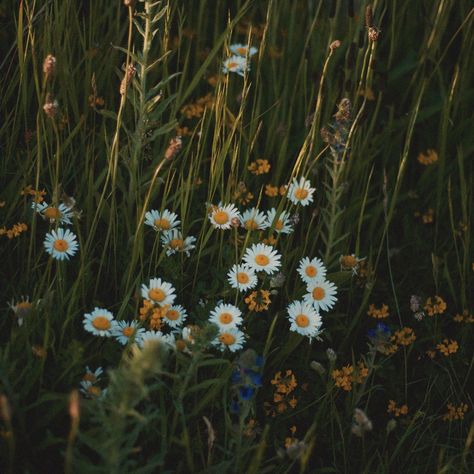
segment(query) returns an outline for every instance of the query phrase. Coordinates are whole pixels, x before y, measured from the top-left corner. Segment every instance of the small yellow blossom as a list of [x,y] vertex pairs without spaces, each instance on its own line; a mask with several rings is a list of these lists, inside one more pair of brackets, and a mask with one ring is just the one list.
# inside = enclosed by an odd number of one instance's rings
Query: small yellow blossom
[[442,314],[447,310],[447,305],[443,299],[439,296],[435,295],[434,297],[429,297],[426,301],[425,306],[424,304],[424,309],[427,315],[431,317],[438,314]]
[[417,158],[417,159],[421,164],[426,166],[434,163],[439,160],[438,159],[438,155],[436,151],[432,149],[427,149],[426,153],[420,152]]
[[459,323],[463,322],[464,323],[473,323],[474,321],[474,315],[470,314],[468,310],[463,310],[462,314],[461,312],[452,317],[454,321]]
[[394,344],[398,346],[407,346],[411,344],[416,340],[416,336],[413,329],[408,327],[404,327],[399,330],[395,332],[391,339]]
[[271,302],[270,297],[270,292],[267,290],[256,290],[258,291],[253,291],[250,295],[245,298],[245,303],[247,303],[249,311],[262,312],[267,310]]
[[17,237],[24,232],[28,230],[28,226],[24,223],[17,223],[12,226],[12,228],[8,229],[5,227],[0,228],[0,236],[5,235],[10,239]]
[[367,313],[370,317],[372,317],[376,319],[383,319],[388,317],[389,315],[389,309],[388,305],[384,304],[379,308],[376,308],[374,304],[370,304],[369,309]]
[[450,403],[449,402],[447,406],[448,412],[443,416],[443,420],[446,421],[460,420],[464,419],[464,415],[468,410],[468,406],[466,403],[462,403],[457,407]]
[[388,413],[393,413],[395,417],[398,417],[402,415],[407,415],[408,413],[408,406],[405,404],[398,407],[397,406],[396,402],[393,400],[389,400],[389,402],[387,410]]
[[256,161],[251,163],[248,167],[248,169],[251,173],[255,175],[259,175],[269,173],[271,166],[268,161],[269,160],[263,159],[257,159]]
[[447,357],[451,354],[456,353],[459,347],[457,341],[453,340],[454,339],[448,340],[447,338],[442,341],[442,343],[437,344],[436,348],[438,349],[440,353]]

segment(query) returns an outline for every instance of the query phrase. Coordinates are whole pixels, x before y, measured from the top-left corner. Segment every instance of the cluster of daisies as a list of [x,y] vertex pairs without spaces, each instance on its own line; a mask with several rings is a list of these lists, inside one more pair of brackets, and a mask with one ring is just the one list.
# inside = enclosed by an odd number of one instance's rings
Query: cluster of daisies
[[239,44],[232,44],[229,48],[232,55],[223,61],[223,73],[227,74],[231,72],[235,73],[241,76],[244,76],[246,72],[250,70],[249,59],[258,51],[256,47]]
[[[45,249],[54,259],[61,260],[67,260],[77,252],[79,246],[76,235],[71,231],[62,227],[57,227],[46,234],[44,242]],[[45,220],[52,224],[64,226],[72,225],[72,219],[74,212],[73,205],[69,206],[64,203],[60,203],[57,207],[44,202],[40,202],[32,201],[32,209],[40,215]]]

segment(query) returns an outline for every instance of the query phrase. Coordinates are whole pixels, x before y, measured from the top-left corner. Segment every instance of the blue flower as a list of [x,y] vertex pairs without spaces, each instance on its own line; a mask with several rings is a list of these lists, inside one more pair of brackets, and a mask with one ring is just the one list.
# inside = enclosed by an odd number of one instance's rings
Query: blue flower
[[251,399],[255,391],[254,388],[248,385],[244,385],[246,386],[240,387],[239,392],[240,396],[242,400],[247,400]]

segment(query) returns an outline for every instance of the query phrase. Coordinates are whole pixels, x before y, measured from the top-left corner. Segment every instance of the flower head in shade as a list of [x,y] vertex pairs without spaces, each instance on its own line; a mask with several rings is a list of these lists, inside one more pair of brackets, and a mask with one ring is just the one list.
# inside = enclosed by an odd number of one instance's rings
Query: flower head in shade
[[299,266],[297,270],[303,281],[307,284],[326,278],[326,268],[321,260],[317,258],[309,259],[308,257],[304,257],[300,262]]
[[55,259],[60,260],[69,259],[70,256],[74,256],[78,249],[79,245],[76,239],[76,235],[68,229],[59,228],[56,230],[52,230],[51,232],[47,233],[44,242],[44,246],[47,252]]
[[213,206],[209,214],[209,218],[214,228],[216,228],[224,230],[229,229],[232,227],[234,221],[236,220],[240,222],[240,214],[236,207],[232,204],[223,205],[219,204],[218,206]]
[[188,315],[185,309],[180,305],[174,305],[169,308],[164,315],[163,320],[168,326],[174,329],[182,326]]
[[190,252],[195,248],[196,237],[190,236],[184,238],[182,232],[176,229],[171,230],[163,232],[161,236],[161,241],[163,245],[166,250],[166,255],[170,256],[176,253],[184,253],[188,257],[190,256]]
[[281,257],[273,247],[259,243],[258,244],[254,244],[246,250],[243,260],[248,266],[256,271],[263,271],[268,274],[272,274],[276,272],[281,265],[280,259]]
[[111,337],[114,331],[116,326],[116,322],[112,313],[105,309],[96,307],[91,313],[87,313],[84,315],[83,324],[85,330],[97,336],[106,337]]
[[33,210],[39,213],[43,219],[47,220],[51,223],[58,223],[64,225],[68,225],[72,224],[71,218],[74,214],[74,210],[63,203],[60,203],[57,207],[49,205],[45,202],[38,203],[33,200],[32,205]]
[[153,210],[149,211],[145,214],[145,224],[152,227],[157,231],[169,231],[177,227],[180,223],[176,214],[166,209],[161,212],[157,210]]
[[316,311],[311,304],[303,301],[294,301],[287,307],[288,317],[291,324],[290,326],[290,330],[310,338],[310,342],[313,337],[317,337],[321,333],[322,321],[321,316]]
[[274,207],[267,212],[267,221],[268,227],[276,231],[274,232],[288,234],[293,232],[293,227],[290,219],[290,215],[287,211],[283,211],[277,215],[277,211]]
[[213,341],[213,345],[217,347],[222,351],[227,349],[231,351],[231,352],[235,352],[243,347],[243,344],[245,340],[245,336],[243,332],[238,329],[234,327],[235,328],[230,328],[221,330],[218,335]]
[[265,213],[258,210],[258,209],[254,207],[246,210],[241,217],[241,226],[249,231],[264,230],[267,226],[267,219]]
[[257,53],[258,49],[255,47],[238,43],[236,44],[230,45],[229,49],[233,54],[238,55],[244,57],[252,57],[253,55]]
[[150,330],[143,333],[141,339],[138,344],[142,348],[147,344],[151,342],[156,342],[162,344],[169,349],[175,349],[175,339],[173,335],[169,334],[165,335],[160,331],[154,331]]
[[142,284],[141,291],[142,298],[152,301],[157,304],[161,306],[168,305],[172,305],[176,297],[175,290],[173,286],[169,283],[161,280],[161,278],[151,278],[149,285]]
[[224,59],[223,66],[223,74],[227,74],[231,72],[235,73],[243,77],[245,74],[245,72],[250,70],[250,66],[247,61],[246,57],[241,56],[237,55],[233,55],[225,60]]
[[307,285],[307,289],[308,293],[304,296],[305,301],[312,304],[317,311],[321,310],[325,311],[329,310],[333,307],[337,300],[336,293],[337,295],[337,289],[335,285],[327,280],[317,280],[319,281],[312,282]]
[[238,307],[231,304],[227,304],[221,303],[216,306],[210,313],[209,322],[218,325],[220,332],[229,328],[235,328],[240,325],[242,321],[241,312]]
[[312,188],[310,181],[303,177],[299,181],[295,177],[289,186],[287,192],[287,196],[290,201],[295,204],[300,204],[305,207],[313,201],[313,194],[316,188]]
[[112,331],[112,335],[119,343],[123,345],[127,345],[131,341],[138,343],[140,342],[142,335],[145,331],[145,329],[140,327],[137,321],[128,322],[124,321],[118,321]]
[[18,325],[20,326],[24,323],[24,318],[28,317],[32,313],[33,307],[33,303],[29,301],[29,297],[23,297],[15,303],[15,300],[8,304],[10,308],[11,308],[15,315],[18,319]]
[[228,273],[228,280],[231,286],[236,289],[240,291],[246,291],[253,288],[257,285],[258,280],[254,270],[250,266],[243,264],[244,265],[234,264]]

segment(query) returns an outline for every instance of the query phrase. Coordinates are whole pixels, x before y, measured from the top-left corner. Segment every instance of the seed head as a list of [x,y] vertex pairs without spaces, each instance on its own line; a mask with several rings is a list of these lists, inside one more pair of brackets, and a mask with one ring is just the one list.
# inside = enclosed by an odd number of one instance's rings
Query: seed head
[[43,65],[43,72],[45,76],[46,81],[47,80],[55,74],[56,68],[56,59],[53,55],[49,54],[48,54],[44,60]]

